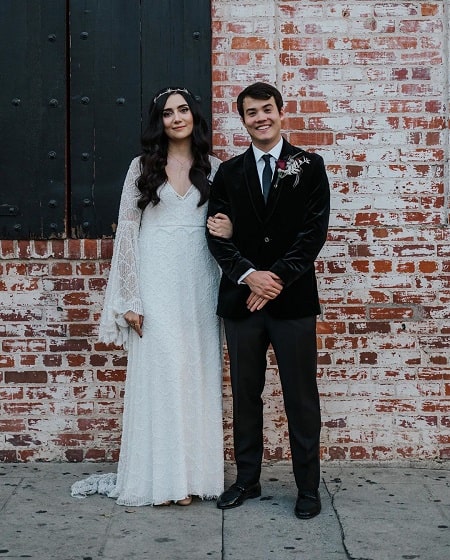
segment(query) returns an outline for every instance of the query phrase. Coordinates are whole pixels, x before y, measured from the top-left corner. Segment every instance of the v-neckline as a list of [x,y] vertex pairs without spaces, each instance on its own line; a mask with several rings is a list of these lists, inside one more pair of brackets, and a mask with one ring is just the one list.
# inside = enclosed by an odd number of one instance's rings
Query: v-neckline
[[184,195],[182,195],[176,191],[176,190],[171,184],[168,180],[166,183],[170,188],[176,196],[178,198],[182,200],[183,200],[188,196],[191,191],[193,187],[192,183]]

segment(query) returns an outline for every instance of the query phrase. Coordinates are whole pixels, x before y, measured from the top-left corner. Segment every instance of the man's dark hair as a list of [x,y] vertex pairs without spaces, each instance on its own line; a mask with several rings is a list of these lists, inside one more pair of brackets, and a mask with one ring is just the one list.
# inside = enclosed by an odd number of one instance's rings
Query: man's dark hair
[[265,100],[273,97],[279,112],[280,112],[283,106],[283,100],[280,92],[273,86],[269,84],[261,82],[257,82],[245,88],[237,97],[237,107],[240,117],[244,118],[243,102],[246,97],[250,97],[254,99]]

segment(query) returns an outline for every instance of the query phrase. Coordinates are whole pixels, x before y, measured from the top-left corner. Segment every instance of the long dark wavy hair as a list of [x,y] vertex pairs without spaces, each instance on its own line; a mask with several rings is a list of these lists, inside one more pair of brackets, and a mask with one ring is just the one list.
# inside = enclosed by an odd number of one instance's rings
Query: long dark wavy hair
[[191,138],[191,150],[193,158],[193,162],[189,172],[189,179],[200,193],[199,207],[208,200],[210,187],[209,177],[211,170],[211,165],[208,157],[211,152],[207,123],[200,110],[199,104],[192,93],[185,88],[177,87],[170,87],[157,91],[151,100],[148,115],[148,123],[141,137],[142,154],[140,158],[141,168],[141,174],[136,183],[137,187],[141,193],[138,203],[139,208],[144,209],[148,204],[157,205],[160,201],[157,189],[168,179],[165,169],[167,162],[169,140],[164,131],[163,118],[163,111],[168,97],[172,94],[179,94],[183,96],[191,111],[193,118],[193,130]]

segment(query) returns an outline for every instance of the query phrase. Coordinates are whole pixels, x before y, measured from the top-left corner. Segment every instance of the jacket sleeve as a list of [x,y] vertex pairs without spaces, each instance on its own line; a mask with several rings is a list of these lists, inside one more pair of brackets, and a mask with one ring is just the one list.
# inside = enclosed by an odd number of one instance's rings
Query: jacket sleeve
[[[218,263],[225,275],[237,284],[240,277],[251,268],[256,268],[251,261],[243,257],[233,242],[233,238],[229,239],[225,239],[212,236],[206,227],[206,234],[208,246],[211,253]],[[233,218],[222,164],[219,168],[214,178],[211,189],[207,216],[213,216],[219,212],[226,214],[233,223]]]
[[305,218],[301,228],[292,244],[282,257],[275,262],[270,269],[282,279],[286,286],[290,285],[312,267],[326,240],[329,220],[330,206],[330,193],[329,184],[322,157],[317,155],[316,167],[313,171],[306,204]]

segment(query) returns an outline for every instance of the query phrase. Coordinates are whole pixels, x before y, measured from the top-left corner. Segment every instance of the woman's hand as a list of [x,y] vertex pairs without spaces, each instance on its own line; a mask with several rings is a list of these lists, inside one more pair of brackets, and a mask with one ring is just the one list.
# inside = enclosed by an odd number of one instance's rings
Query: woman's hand
[[229,218],[226,214],[218,213],[213,216],[209,217],[207,221],[207,226],[210,234],[217,237],[221,237],[225,239],[230,239],[233,234],[233,226]]
[[124,318],[130,327],[131,328],[142,338],[142,328],[144,317],[132,311],[128,311],[128,312],[124,314]]

